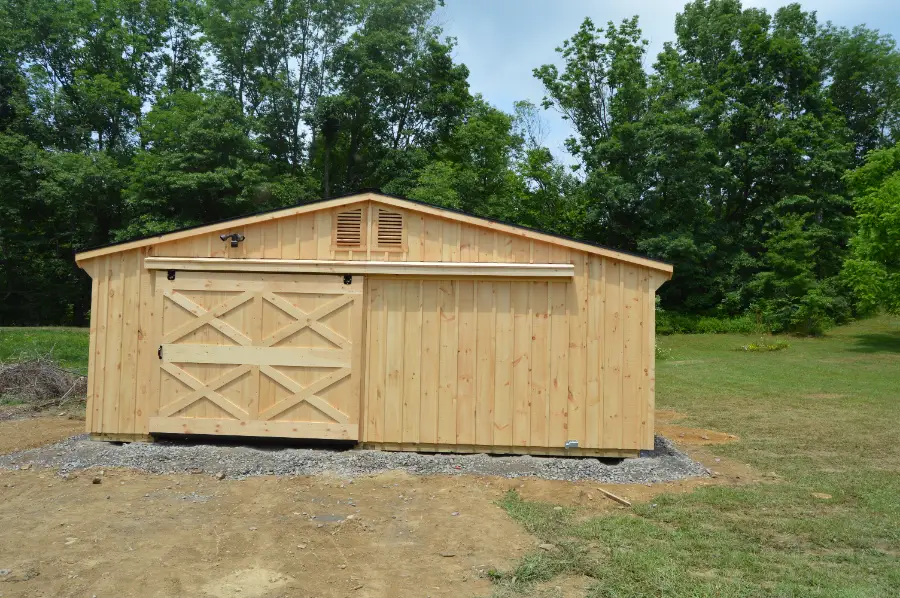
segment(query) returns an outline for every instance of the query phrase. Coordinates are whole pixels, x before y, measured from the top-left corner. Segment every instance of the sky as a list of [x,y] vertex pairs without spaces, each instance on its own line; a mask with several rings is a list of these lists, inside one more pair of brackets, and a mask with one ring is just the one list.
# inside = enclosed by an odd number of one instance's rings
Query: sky
[[[611,20],[617,22],[637,14],[645,38],[650,42],[646,59],[648,70],[665,41],[673,41],[675,15],[685,6],[686,0],[445,0],[445,5],[435,16],[435,22],[444,29],[445,34],[457,38],[455,61],[466,64],[470,71],[470,88],[473,93],[481,93],[492,105],[511,113],[514,101],[527,100],[539,105],[543,95],[542,85],[532,76],[532,69],[548,63],[561,64],[555,49],[576,32],[584,18],[590,16],[598,27]],[[862,23],[900,39],[900,1],[892,0],[806,0],[800,3],[806,11],[816,11],[820,23],[831,21],[837,25],[851,27]],[[557,157],[571,163],[562,143],[570,134],[570,126],[551,109],[543,112],[547,133],[545,144]],[[761,7],[772,13],[778,8],[788,4],[788,0],[745,0],[742,5]]]

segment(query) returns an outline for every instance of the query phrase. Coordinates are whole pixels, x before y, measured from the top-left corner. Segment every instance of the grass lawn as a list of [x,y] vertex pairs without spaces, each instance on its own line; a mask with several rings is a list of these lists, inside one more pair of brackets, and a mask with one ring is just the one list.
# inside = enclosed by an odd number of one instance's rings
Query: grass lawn
[[49,356],[65,368],[85,374],[87,370],[89,347],[88,328],[8,328],[0,327],[0,362],[33,358],[40,356]]
[[[661,346],[671,350],[671,358],[657,364],[657,406],[688,414],[680,423],[738,434],[741,441],[716,447],[716,454],[751,465],[766,481],[737,486],[708,486],[687,494],[665,494],[625,512],[585,519],[573,509],[554,510],[551,504],[524,501],[513,491],[500,503],[510,515],[543,540],[559,546],[556,552],[539,551],[524,558],[516,569],[497,573],[497,595],[532,594],[536,583],[566,574],[592,577],[589,594],[593,597],[682,596],[809,596],[880,597],[900,595],[900,453],[897,436],[900,425],[900,319],[883,316],[837,329],[820,339],[786,338],[790,348],[766,354],[734,350],[758,338],[735,335],[700,335],[660,337]],[[811,496],[813,492],[833,495],[826,500]]]

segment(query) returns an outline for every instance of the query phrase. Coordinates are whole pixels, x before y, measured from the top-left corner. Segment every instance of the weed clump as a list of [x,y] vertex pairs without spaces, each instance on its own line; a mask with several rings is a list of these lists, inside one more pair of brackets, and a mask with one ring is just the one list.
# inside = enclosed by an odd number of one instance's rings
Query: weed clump
[[736,350],[748,352],[766,352],[781,351],[787,349],[790,345],[785,341],[781,340],[777,340],[773,342],[769,342],[765,339],[760,339],[760,341],[741,346]]

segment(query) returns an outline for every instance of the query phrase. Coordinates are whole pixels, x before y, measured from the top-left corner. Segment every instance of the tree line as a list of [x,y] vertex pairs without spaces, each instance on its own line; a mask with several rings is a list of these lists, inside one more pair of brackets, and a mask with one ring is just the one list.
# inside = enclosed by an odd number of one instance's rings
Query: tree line
[[[866,26],[846,28],[824,23],[795,3],[771,13],[730,0],[697,0],[686,5],[674,22],[674,40],[651,58],[637,17],[599,27],[589,18],[558,49],[559,65],[534,65],[546,95],[533,103],[524,98],[510,115],[491,105],[468,86],[468,69],[454,59],[454,43],[433,22],[438,0],[1,0],[0,19],[0,324],[84,324],[90,303],[88,280],[72,261],[75,250],[369,188],[636,252],[672,262],[676,276],[661,289],[662,308],[682,313],[727,316],[752,314],[771,329],[812,333],[885,304],[898,275],[898,234],[883,214],[897,214],[900,126],[900,55],[892,38]],[[575,165],[567,166],[546,148],[542,109],[558,110],[573,126],[566,146]]]

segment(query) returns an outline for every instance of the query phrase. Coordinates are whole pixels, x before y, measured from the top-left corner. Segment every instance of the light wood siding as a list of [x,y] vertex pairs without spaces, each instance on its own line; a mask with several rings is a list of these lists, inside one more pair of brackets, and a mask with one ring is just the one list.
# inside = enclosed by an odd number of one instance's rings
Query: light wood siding
[[[572,283],[515,281],[426,281],[369,277],[370,321],[386,323],[370,327],[368,390],[363,409],[369,416],[364,442],[412,445],[462,445],[474,447],[561,447],[574,439],[582,449],[641,449],[653,446],[652,395],[653,336],[646,320],[652,316],[649,276],[642,270],[601,258],[592,267],[587,256],[576,253],[576,277]],[[616,272],[605,290],[604,276],[607,271]]]
[[[247,225],[230,227],[226,224],[215,231],[184,239],[150,246],[147,255],[157,257],[204,257],[357,260],[453,262],[564,263],[570,263],[572,256],[581,252],[497,231],[491,228],[466,224],[409,210],[404,213],[404,229],[405,243],[402,251],[379,249],[375,241],[377,223],[373,220],[379,206],[376,201],[353,204]],[[339,248],[333,244],[334,228],[338,213],[362,207],[366,218],[363,249],[358,250]],[[230,241],[220,241],[220,234],[241,233],[246,239],[236,248],[230,247]]]
[[156,350],[153,337],[154,313],[153,289],[155,272],[143,268],[143,258],[148,254],[145,247],[97,258],[89,263],[87,271],[93,278],[88,392],[86,416],[86,430],[93,433],[116,434],[146,434],[149,414],[153,411],[151,385],[151,370],[155,370]]
[[[436,450],[449,446],[482,447],[552,453],[569,440],[577,440],[580,448],[633,451],[653,446],[654,372],[654,292],[669,276],[642,265],[496,230],[486,221],[483,226],[409,209],[404,212],[405,242],[403,251],[384,252],[369,246],[359,250],[337,249],[332,240],[336,212],[361,207],[366,215],[364,238],[372,240],[372,214],[380,203],[364,201],[257,222],[220,227],[176,240],[89,258],[81,263],[93,280],[87,431],[105,435],[142,435],[159,409],[157,348],[162,305],[156,298],[154,272],[143,267],[144,257],[192,257],[459,262],[572,263],[576,271],[571,281],[368,277],[365,287],[360,432],[363,442]],[[219,235],[236,232],[246,236],[236,249],[219,239]]]

